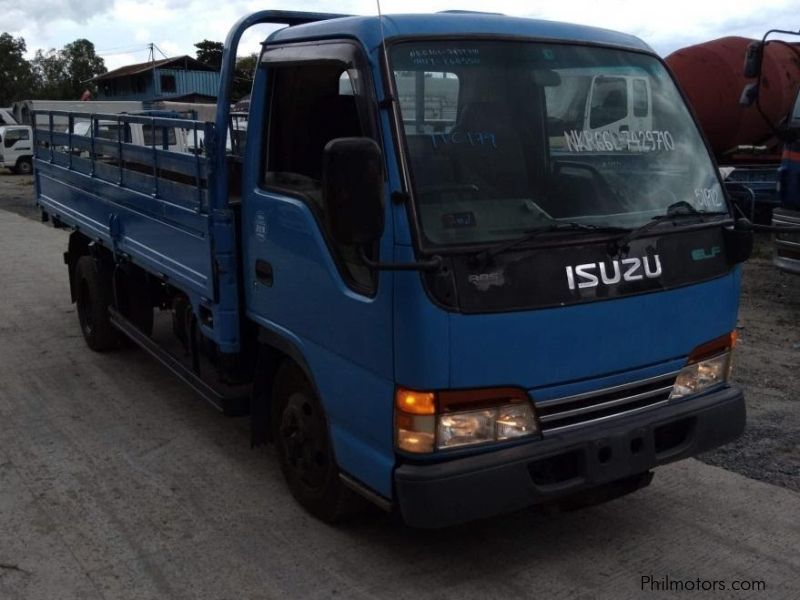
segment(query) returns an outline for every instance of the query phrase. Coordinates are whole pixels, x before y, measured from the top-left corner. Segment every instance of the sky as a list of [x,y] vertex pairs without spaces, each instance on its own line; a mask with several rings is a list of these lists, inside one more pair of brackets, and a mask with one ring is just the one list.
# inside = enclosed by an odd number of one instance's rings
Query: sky
[[[30,58],[39,49],[58,48],[79,38],[90,39],[110,70],[124,65],[149,60],[148,43],[157,45],[156,58],[195,54],[193,44],[204,39],[223,41],[229,29],[238,18],[264,8],[377,15],[375,0],[307,0],[303,3],[273,0],[0,0],[0,30],[25,38]],[[480,0],[381,0],[383,14],[436,11],[449,9],[488,10],[511,15],[577,23],[619,30],[639,36],[664,57],[681,47],[729,35],[760,37],[770,28],[800,30],[800,0],[628,0],[564,0],[560,1]],[[252,29],[242,40],[239,55],[255,52],[270,28]]]

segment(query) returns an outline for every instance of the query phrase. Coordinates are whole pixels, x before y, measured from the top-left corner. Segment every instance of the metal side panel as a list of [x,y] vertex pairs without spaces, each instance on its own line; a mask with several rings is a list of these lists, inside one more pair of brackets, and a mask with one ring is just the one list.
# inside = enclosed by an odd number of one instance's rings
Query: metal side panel
[[166,200],[142,193],[43,161],[36,160],[38,191],[36,204],[62,222],[81,231],[91,238],[100,241],[114,251],[122,253],[150,272],[161,276],[179,288],[215,301],[212,253],[209,216],[200,212],[195,208],[184,208]]

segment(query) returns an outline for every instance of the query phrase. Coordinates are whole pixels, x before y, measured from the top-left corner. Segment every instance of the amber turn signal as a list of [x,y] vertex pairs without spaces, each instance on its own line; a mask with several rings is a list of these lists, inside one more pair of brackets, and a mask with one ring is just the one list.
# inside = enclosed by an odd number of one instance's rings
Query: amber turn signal
[[396,408],[400,411],[407,414],[422,415],[434,415],[436,412],[436,402],[435,393],[410,390],[405,388],[400,387],[396,389],[395,396]]
[[720,337],[703,344],[695,348],[691,353],[688,360],[689,364],[701,361],[705,359],[721,353],[725,351],[732,350],[736,345],[738,338],[738,332],[734,330]]

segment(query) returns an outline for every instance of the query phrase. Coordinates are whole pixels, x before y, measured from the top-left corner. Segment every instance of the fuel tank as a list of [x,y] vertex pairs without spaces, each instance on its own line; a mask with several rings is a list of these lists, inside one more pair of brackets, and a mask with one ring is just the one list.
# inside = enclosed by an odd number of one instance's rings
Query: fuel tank
[[[725,162],[724,158],[735,148],[742,145],[774,145],[770,128],[754,106],[741,108],[738,102],[745,84],[756,80],[745,78],[743,72],[746,47],[754,40],[741,37],[725,37],[678,50],[665,58],[691,104],[718,160]],[[772,123],[777,124],[788,114],[800,84],[800,44],[773,43],[767,45],[764,54],[760,98],[761,107]]]

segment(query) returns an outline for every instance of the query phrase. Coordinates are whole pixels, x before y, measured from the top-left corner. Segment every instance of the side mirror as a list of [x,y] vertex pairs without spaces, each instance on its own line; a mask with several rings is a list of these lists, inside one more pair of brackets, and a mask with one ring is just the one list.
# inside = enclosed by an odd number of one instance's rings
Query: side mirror
[[744,77],[749,78],[754,78],[760,75],[762,62],[763,46],[761,42],[751,42],[746,49],[744,67]]
[[723,228],[723,236],[727,259],[730,264],[738,264],[746,261],[752,254],[754,239],[752,224],[747,218],[740,218],[735,221],[733,228]]
[[759,88],[756,82],[746,84],[742,91],[739,101],[739,105],[743,107],[748,107],[752,106],[758,97]]
[[323,159],[323,197],[327,222],[331,234],[336,241],[343,244],[364,245],[372,244],[381,237],[384,226],[384,186],[382,153],[377,143],[368,137],[336,138],[326,143]]

